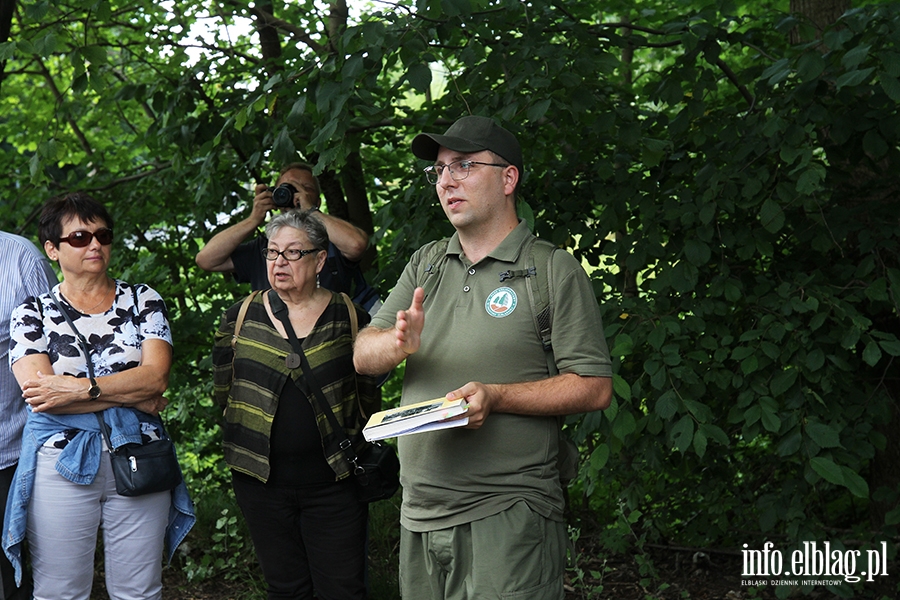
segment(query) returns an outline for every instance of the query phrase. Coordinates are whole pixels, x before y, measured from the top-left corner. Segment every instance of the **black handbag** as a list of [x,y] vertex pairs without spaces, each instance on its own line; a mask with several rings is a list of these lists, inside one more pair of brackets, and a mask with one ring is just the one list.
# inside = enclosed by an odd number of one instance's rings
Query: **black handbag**
[[[171,490],[179,484],[182,478],[173,443],[167,437],[141,444],[126,444],[113,449],[109,439],[109,427],[99,413],[95,413],[100,425],[101,431],[108,448],[115,480],[117,493],[123,496],[137,496]],[[164,430],[160,432],[165,436]]]
[[[126,444],[114,449],[111,444],[109,427],[99,413],[94,413],[100,425],[100,430],[109,451],[118,495],[126,496],[137,496],[171,490],[181,482],[182,478],[173,443],[166,435],[161,420],[159,425],[162,439],[140,444]],[[51,298],[57,309],[64,317],[73,331],[85,355],[88,373],[91,381],[95,380],[93,366],[86,339],[78,330],[69,316],[51,293]],[[138,305],[137,293],[133,289],[135,306]]]
[[[282,323],[291,345],[299,359],[302,370],[313,393],[336,435],[341,438],[340,447],[351,467],[357,486],[357,496],[360,502],[373,502],[392,497],[399,488],[399,460],[393,447],[379,442],[368,444],[359,457],[354,450],[353,445],[335,416],[312,372],[304,352],[288,318],[286,306],[276,308],[270,295],[270,304],[273,313]],[[355,339],[357,326],[355,309],[346,293],[341,295],[349,311],[353,338]]]
[[372,502],[392,497],[399,488],[399,460],[393,447],[380,442],[372,442],[353,463],[357,484],[357,495],[361,502]]

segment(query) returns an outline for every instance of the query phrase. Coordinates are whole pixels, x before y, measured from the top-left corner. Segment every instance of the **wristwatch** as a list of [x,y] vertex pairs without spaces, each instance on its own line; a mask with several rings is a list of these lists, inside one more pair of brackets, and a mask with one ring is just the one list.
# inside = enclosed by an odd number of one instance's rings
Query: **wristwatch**
[[90,377],[90,382],[91,384],[88,390],[89,399],[93,401],[98,399],[101,394],[101,388],[97,384],[96,380],[92,377]]

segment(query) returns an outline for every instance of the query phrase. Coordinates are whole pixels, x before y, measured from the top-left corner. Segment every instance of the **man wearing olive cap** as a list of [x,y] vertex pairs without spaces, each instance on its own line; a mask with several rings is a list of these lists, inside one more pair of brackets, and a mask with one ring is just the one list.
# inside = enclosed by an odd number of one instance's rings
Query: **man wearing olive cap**
[[[404,599],[462,600],[513,597],[522,600],[562,600],[566,538],[562,492],[557,465],[559,446],[559,416],[607,408],[611,399],[611,368],[598,306],[589,280],[578,262],[568,252],[553,251],[549,270],[552,310],[552,359],[559,374],[552,373],[534,322],[524,275],[509,277],[509,273],[528,273],[526,267],[532,234],[516,215],[516,191],[524,171],[521,148],[514,135],[488,117],[470,116],[459,119],[443,135],[420,134],[411,143],[414,155],[434,163],[425,169],[426,179],[434,185],[442,208],[456,231],[439,260],[430,244],[415,252],[397,284],[370,326],[359,333],[353,360],[360,373],[382,373],[407,360],[401,405],[442,397],[467,399],[467,426],[399,437],[402,486],[400,584]],[[426,299],[419,274],[426,271],[437,279]]]

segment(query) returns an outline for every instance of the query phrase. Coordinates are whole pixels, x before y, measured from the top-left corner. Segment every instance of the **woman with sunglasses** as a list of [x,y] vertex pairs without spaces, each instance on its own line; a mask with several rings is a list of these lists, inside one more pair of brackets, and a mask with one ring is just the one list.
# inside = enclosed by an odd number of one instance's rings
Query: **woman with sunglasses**
[[[367,413],[376,408],[375,379],[356,375],[353,365],[351,313],[342,296],[317,286],[317,276],[325,264],[329,236],[314,211],[288,211],[272,219],[266,227],[267,247],[263,250],[270,289],[250,299],[238,336],[233,340],[242,301],[226,311],[216,335],[213,353],[216,399],[225,407],[224,448],[237,501],[248,524],[270,599],[310,599],[329,600],[362,600],[365,596],[365,548],[367,505],[358,501],[350,465],[339,445],[342,440],[331,427],[322,406],[325,401],[359,451],[362,445],[360,399]],[[369,321],[368,313],[353,304],[360,327]]]
[[[165,539],[169,540],[169,557],[195,521],[184,482],[174,490],[133,497],[118,496],[107,449],[100,432],[98,413],[110,427],[113,444],[123,439],[137,443],[165,435],[157,414],[166,406],[165,392],[172,360],[172,340],[164,301],[147,285],[132,285],[108,276],[113,238],[113,220],[104,207],[85,193],[74,193],[46,202],[40,219],[39,238],[49,258],[58,264],[63,280],[47,294],[29,298],[13,312],[11,323],[10,364],[30,411],[23,436],[22,451],[4,524],[3,548],[21,577],[23,539],[29,540],[35,599],[88,599],[92,588],[97,532],[102,526],[107,590],[111,599],[162,598],[161,573]],[[86,339],[86,357],[75,331]],[[70,324],[59,311],[69,315]]]

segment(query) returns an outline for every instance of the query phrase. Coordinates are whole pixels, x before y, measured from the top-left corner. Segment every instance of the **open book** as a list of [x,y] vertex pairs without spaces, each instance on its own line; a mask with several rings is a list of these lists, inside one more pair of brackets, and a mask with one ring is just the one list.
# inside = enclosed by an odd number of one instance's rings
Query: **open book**
[[450,401],[443,398],[435,399],[378,412],[372,415],[363,430],[363,435],[367,441],[373,441],[391,437],[445,428],[463,426],[468,423],[468,419],[448,420],[467,411],[468,406],[464,398]]

